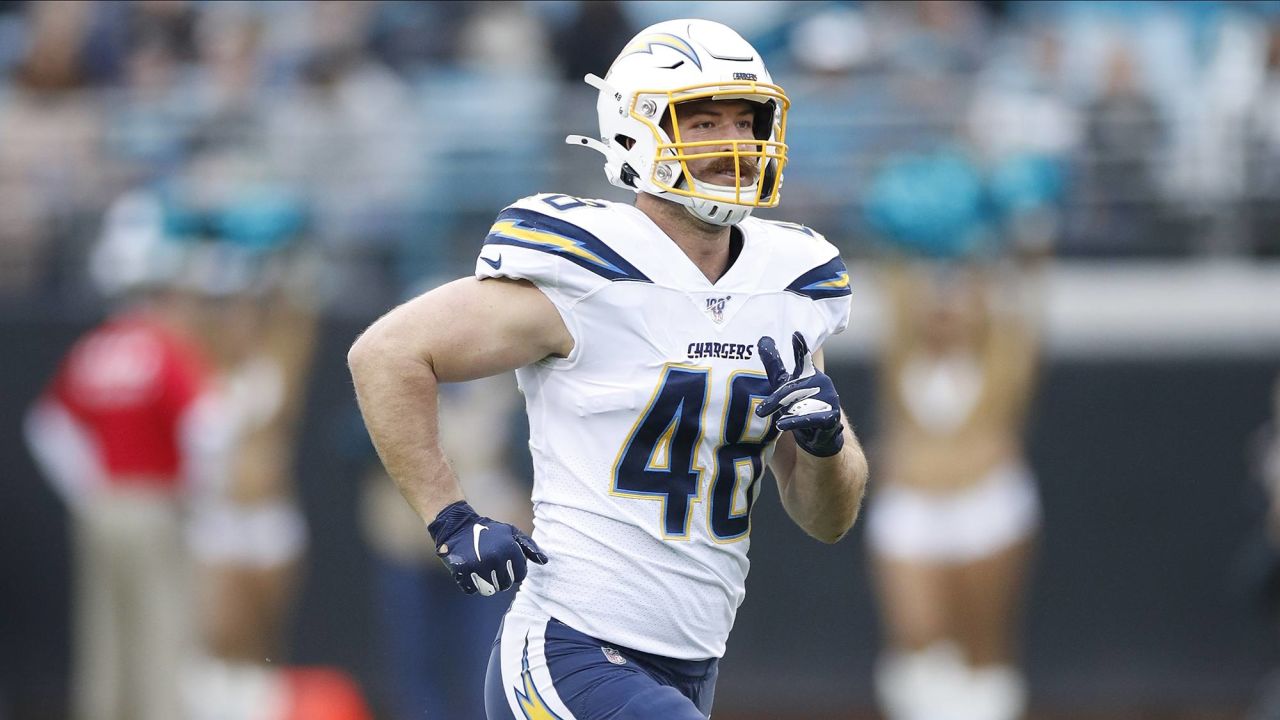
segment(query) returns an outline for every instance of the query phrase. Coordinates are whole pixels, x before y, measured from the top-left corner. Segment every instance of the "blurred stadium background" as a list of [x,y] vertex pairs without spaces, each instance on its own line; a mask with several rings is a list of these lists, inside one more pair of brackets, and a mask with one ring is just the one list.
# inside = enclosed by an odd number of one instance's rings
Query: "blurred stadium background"
[[[297,484],[313,535],[306,574],[289,634],[290,662],[344,667],[358,679],[376,709],[385,707],[386,679],[373,650],[369,552],[357,528],[357,473],[345,349],[368,321],[420,288],[469,271],[488,224],[506,202],[540,190],[625,200],[604,183],[595,156],[562,145],[565,133],[595,131],[594,93],[580,77],[603,72],[632,33],[657,20],[694,15],[728,23],[755,44],[793,100],[784,206],[769,216],[813,225],[841,247],[855,279],[854,324],[826,351],[860,433],[875,442],[873,362],[882,308],[868,268],[887,244],[928,252],[948,243],[1050,242],[1055,257],[1044,279],[1045,369],[1030,428],[1031,458],[1041,480],[1046,520],[1028,607],[1024,645],[1035,718],[1244,718],[1277,660],[1274,609],[1260,601],[1249,549],[1262,543],[1266,503],[1253,452],[1280,365],[1280,3],[1262,2],[429,2],[0,2],[0,468],[0,719],[65,718],[68,668],[68,550],[64,510],[37,473],[21,441],[21,417],[74,337],[102,317],[105,305],[86,268],[107,207],[125,192],[196,175],[222,184],[282,188],[306,214],[301,246],[322,320],[296,453]],[[754,568],[718,688],[717,719],[874,717],[870,676],[879,639],[860,533],[831,548],[803,539],[768,492],[756,510]]]

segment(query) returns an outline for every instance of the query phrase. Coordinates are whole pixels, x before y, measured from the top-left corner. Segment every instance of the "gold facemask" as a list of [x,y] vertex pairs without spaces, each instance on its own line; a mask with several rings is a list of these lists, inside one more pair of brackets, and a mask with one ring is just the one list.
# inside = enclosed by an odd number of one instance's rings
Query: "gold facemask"
[[[657,141],[650,182],[660,190],[677,195],[756,208],[773,208],[779,204],[782,173],[787,162],[786,121],[790,102],[782,88],[776,85],[747,81],[728,81],[683,87],[670,90],[640,90],[635,93],[629,110],[631,117],[648,126]],[[739,99],[773,104],[767,127],[756,126],[756,136],[764,134],[764,139],[741,140],[732,139],[684,142],[680,135],[677,104],[707,99],[712,100]],[[689,162],[713,158],[734,158],[735,182],[731,188],[700,181],[691,172]],[[665,97],[672,128],[672,142],[663,142],[664,135],[658,123],[657,103],[648,96]],[[743,161],[753,163],[756,169],[754,182],[743,185]],[[679,162],[680,172],[672,172],[669,162]]]

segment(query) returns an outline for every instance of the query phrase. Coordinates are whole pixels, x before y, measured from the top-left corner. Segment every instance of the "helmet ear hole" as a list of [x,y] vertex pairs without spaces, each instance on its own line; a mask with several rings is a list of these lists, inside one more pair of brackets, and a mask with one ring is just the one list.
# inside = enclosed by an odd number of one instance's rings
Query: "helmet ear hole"
[[621,134],[615,134],[613,140],[626,149],[629,150],[635,145],[636,141],[634,138]]

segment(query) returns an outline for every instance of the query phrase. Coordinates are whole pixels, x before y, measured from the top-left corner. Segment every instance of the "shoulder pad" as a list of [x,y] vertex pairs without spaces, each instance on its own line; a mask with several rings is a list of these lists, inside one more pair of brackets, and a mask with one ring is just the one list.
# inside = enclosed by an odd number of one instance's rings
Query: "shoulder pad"
[[563,259],[610,281],[625,280],[651,282],[648,277],[597,236],[572,219],[572,211],[589,212],[588,208],[607,210],[610,205],[602,201],[582,200],[564,195],[536,195],[516,202],[501,212],[490,229],[484,245],[512,246],[548,254]]
[[758,229],[767,234],[771,243],[775,243],[774,253],[776,278],[784,290],[816,300],[838,297],[851,294],[848,272],[839,254],[839,250],[821,234],[806,226],[793,223],[759,219],[752,219]]

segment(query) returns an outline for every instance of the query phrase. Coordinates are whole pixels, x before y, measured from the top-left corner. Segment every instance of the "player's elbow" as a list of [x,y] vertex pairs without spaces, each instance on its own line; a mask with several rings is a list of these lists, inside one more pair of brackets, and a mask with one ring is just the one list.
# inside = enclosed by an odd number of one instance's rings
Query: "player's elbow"
[[850,459],[850,475],[849,492],[843,507],[842,529],[837,537],[831,542],[835,542],[843,538],[855,524],[860,514],[865,496],[870,469],[865,455],[859,447],[856,453]]
[[844,538],[852,528],[860,514],[868,475],[868,467],[864,458],[859,451],[857,458],[851,459],[846,483],[837,497],[829,498],[823,506],[821,513],[811,521],[806,530],[812,537],[824,543],[835,544]]
[[394,345],[385,328],[378,323],[374,323],[357,338],[349,349],[347,355],[348,369],[357,387],[361,385],[371,377],[379,373],[380,369],[394,358]]
[[828,500],[822,508],[803,513],[791,513],[794,521],[809,536],[825,544],[835,544],[844,538],[853,525],[858,513],[859,501],[851,498],[846,500]]
[[857,500],[857,507],[855,507],[854,519],[856,519],[857,511],[865,494],[870,472],[869,462],[864,451],[859,446],[849,459],[850,467],[851,485]]
[[832,545],[836,544],[844,537],[848,530],[835,534],[811,534],[812,537],[825,544]]
[[374,363],[377,355],[376,342],[368,329],[353,342],[347,353],[347,366],[352,377],[358,384],[360,380],[369,370]]
[[428,350],[420,344],[413,344],[405,334],[402,323],[385,316],[368,328],[354,341],[347,354],[347,364],[358,395],[365,389],[382,390],[393,387],[403,389],[405,383],[413,384],[417,389],[423,381],[435,381]]
[[857,516],[857,511],[855,507],[852,511],[839,517],[830,518],[821,528],[810,528],[808,532],[812,537],[825,544],[836,544],[844,538],[852,527]]

